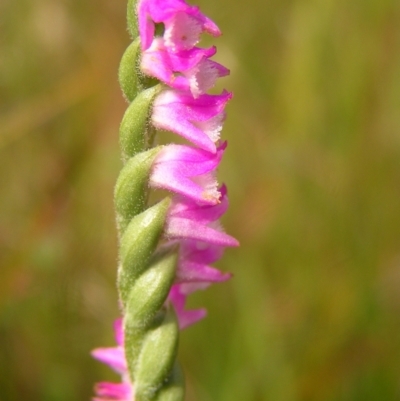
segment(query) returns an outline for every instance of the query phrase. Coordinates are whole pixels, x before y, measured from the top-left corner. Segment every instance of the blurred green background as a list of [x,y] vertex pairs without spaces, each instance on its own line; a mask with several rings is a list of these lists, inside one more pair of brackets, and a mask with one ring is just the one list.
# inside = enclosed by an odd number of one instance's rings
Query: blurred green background
[[[229,187],[231,207],[223,222],[226,230],[240,240],[241,248],[227,251],[218,266],[235,274],[234,279],[191,297],[190,307],[208,306],[209,318],[181,333],[180,358],[186,372],[188,401],[400,401],[400,2],[396,0],[198,0],[198,5],[219,24],[225,35],[215,41],[220,48],[216,59],[231,68],[232,73],[221,85],[234,92],[223,135],[230,143],[218,175]],[[116,79],[119,60],[130,41],[125,26],[125,0],[0,0],[0,381],[0,401],[89,401],[95,381],[118,379],[108,368],[90,358],[91,348],[113,345],[112,322],[118,315],[115,281],[117,254],[112,194],[119,168],[118,127],[126,107]]]

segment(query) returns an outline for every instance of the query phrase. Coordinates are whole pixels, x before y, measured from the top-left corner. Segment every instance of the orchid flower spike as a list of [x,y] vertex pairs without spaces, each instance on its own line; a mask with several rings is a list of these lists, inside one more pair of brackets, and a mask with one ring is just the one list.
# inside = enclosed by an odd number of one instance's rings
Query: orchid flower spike
[[[128,0],[128,28],[132,36],[138,30],[139,35],[128,48],[122,58],[119,73],[121,87],[130,104],[121,123],[120,138],[123,166],[115,188],[115,205],[119,235],[119,262],[117,281],[122,317],[115,324],[117,347],[99,348],[91,352],[95,358],[108,365],[121,376],[121,383],[101,382],[95,387],[96,401],[184,401],[183,377],[176,359],[179,331],[205,317],[206,311],[202,308],[190,310],[185,309],[187,297],[195,291],[205,289],[212,284],[228,280],[232,275],[221,271],[211,265],[221,258],[226,248],[239,246],[237,240],[224,231],[219,220],[229,207],[226,185],[218,186],[217,171],[227,146],[226,141],[221,140],[221,132],[226,116],[225,108],[233,94],[225,90],[218,94],[207,93],[219,78],[230,74],[228,69],[211,58],[216,54],[216,46],[205,48],[199,46],[202,34],[207,33],[215,37],[221,33],[216,24],[201,12],[198,7],[187,4],[185,0]],[[181,137],[185,143],[154,147],[154,138],[162,131],[169,131]],[[149,191],[160,190],[168,191],[169,195],[154,205],[149,204]]]

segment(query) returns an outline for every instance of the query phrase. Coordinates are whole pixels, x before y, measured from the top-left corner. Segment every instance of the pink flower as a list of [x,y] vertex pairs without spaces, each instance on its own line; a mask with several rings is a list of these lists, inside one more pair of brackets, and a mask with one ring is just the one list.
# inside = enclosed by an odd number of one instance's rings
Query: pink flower
[[[205,205],[201,206],[189,201],[175,197],[167,219],[166,234],[172,239],[180,242],[177,278],[177,283],[192,282],[205,282],[210,283],[224,281],[230,278],[231,274],[221,272],[209,265],[220,259],[224,252],[225,247],[233,247],[238,246],[238,242],[232,237],[223,232],[218,222],[218,220],[228,207],[228,200],[226,194],[226,187],[222,186],[220,190],[221,194],[220,204],[212,206]],[[187,233],[189,227],[192,231]]]
[[[185,209],[182,208],[182,199],[178,204],[174,203],[169,212],[165,231],[168,237],[176,239],[202,242],[223,247],[238,246],[236,239],[223,232],[217,221],[219,217],[226,209],[228,205],[225,194],[219,204],[213,206],[205,205],[200,205],[190,200],[186,200]],[[199,245],[198,249],[203,249]],[[223,195],[220,191],[219,195]]]
[[122,319],[117,319],[114,324],[114,328],[117,345],[116,347],[98,348],[92,351],[92,356],[98,360],[108,365],[122,377],[122,383],[114,383],[104,382],[98,383],[95,387],[96,397],[92,401],[134,401],[134,389],[129,377],[124,348],[124,338],[122,324]]
[[183,328],[199,320],[205,316],[205,310],[185,310],[184,307],[187,295],[199,289],[207,288],[211,283],[224,281],[230,278],[230,274],[223,273],[208,265],[219,259],[222,255],[225,247],[239,246],[237,240],[223,232],[219,225],[218,220],[228,207],[226,187],[224,186],[220,189],[221,197],[220,203],[216,205],[199,205],[192,201],[180,196],[176,196],[169,211],[166,228],[166,234],[169,239],[180,244],[178,265],[176,282],[170,291],[169,298],[176,310],[180,327]]
[[207,311],[203,308],[194,310],[185,310],[184,306],[185,304],[187,295],[199,289],[203,289],[207,287],[207,285],[200,283],[196,285],[190,284],[189,285],[181,284],[176,284],[172,286],[169,296],[169,299],[173,305],[177,314],[179,325],[181,330],[195,323],[203,318],[207,315]]
[[226,144],[222,144],[215,154],[207,152],[203,150],[183,145],[166,145],[159,153],[155,159],[150,177],[150,185],[155,188],[165,189],[184,196],[200,204],[215,204],[219,202],[220,194],[217,188],[217,184],[213,172],[217,167],[220,161]]
[[224,273],[210,266],[210,264],[215,262],[221,258],[224,251],[224,247],[217,245],[191,240],[186,240],[181,243],[179,251],[180,255],[178,264],[177,275],[177,283],[189,283],[199,282],[203,283],[222,282],[231,278],[231,273]]
[[194,144],[209,152],[215,153],[216,149],[215,143],[219,140],[220,133],[225,116],[224,108],[226,104],[231,98],[232,94],[225,91],[219,95],[214,95],[204,94],[195,99],[190,93],[170,90],[166,90],[159,95],[154,102],[153,113],[151,119],[155,127],[173,132],[185,138]]
[[214,36],[218,36],[221,32],[214,22],[200,12],[198,7],[190,6],[183,0],[141,0],[138,5],[139,30],[143,50],[148,49],[153,41],[155,30],[155,23],[163,23],[165,27],[164,37],[166,44],[173,52],[190,49],[198,43],[201,33],[207,32]]
[[141,68],[144,73],[158,79],[173,88],[186,91],[190,91],[194,98],[198,97],[214,86],[217,78],[225,76],[229,74],[229,70],[220,64],[209,59],[216,51],[215,47],[204,49],[195,47],[191,49],[173,53],[169,52],[164,43],[163,38],[155,38],[150,47],[143,53],[141,63]]
[[100,382],[95,387],[95,391],[97,396],[92,399],[92,401],[134,401],[132,387],[129,383],[118,383]]

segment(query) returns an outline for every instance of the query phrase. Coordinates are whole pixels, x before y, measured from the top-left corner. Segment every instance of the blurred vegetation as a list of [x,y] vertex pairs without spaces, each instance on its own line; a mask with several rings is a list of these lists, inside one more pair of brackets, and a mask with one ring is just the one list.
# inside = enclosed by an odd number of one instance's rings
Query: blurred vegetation
[[[198,4],[223,28],[217,59],[233,70],[222,86],[234,91],[223,136],[230,144],[218,176],[228,184],[232,208],[224,219],[226,230],[241,241],[241,248],[228,251],[218,266],[235,274],[234,280],[192,297],[191,306],[207,305],[209,317],[181,334],[180,358],[187,376],[187,401],[394,401],[400,399],[400,34],[400,3],[396,0],[249,0],[245,2],[198,0]],[[113,345],[112,323],[118,314],[115,280],[117,253],[112,198],[113,186],[121,165],[118,147],[118,126],[126,107],[116,81],[118,63],[129,41],[125,26],[125,1],[93,0],[0,0],[0,264],[0,401],[51,401],[90,400],[95,381],[117,379],[108,368],[91,359],[89,352],[93,347]]]

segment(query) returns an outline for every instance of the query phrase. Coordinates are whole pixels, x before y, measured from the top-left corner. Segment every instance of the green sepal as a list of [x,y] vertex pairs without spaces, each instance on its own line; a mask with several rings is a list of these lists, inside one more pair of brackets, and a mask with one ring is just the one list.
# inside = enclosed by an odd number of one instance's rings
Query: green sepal
[[123,234],[133,217],[145,210],[147,199],[148,180],[153,162],[161,148],[160,146],[138,154],[127,162],[121,171],[118,177],[114,192],[114,200],[117,217],[117,222],[120,234]]
[[120,265],[118,271],[118,278],[117,283],[121,299],[124,305],[127,301],[130,290],[139,276],[147,267],[151,256],[154,252],[156,248],[163,230],[166,217],[170,202],[170,198],[165,198],[160,202],[141,213],[133,217],[121,238],[120,249]]
[[176,355],[178,343],[179,330],[177,320],[173,309],[169,308],[162,324],[149,332],[144,339],[134,374],[135,380],[135,401],[147,401],[154,400],[157,392],[164,383],[173,367]]
[[128,31],[132,39],[135,39],[138,35],[137,12],[137,0],[128,0],[127,9],[127,21]]
[[155,397],[154,401],[184,401],[185,389],[184,376],[178,363],[175,361],[175,365],[167,381],[159,391]]
[[140,89],[139,84],[138,71],[140,60],[141,51],[140,46],[140,39],[136,38],[129,46],[126,50],[122,57],[119,68],[118,75],[119,82],[124,95],[128,102],[132,102],[137,95]]
[[126,306],[126,320],[131,328],[133,324],[135,327],[144,326],[148,326],[164,303],[168,295],[175,276],[177,261],[177,251],[175,249],[156,254],[149,263],[150,267],[139,276],[130,290]]
[[149,141],[148,136],[149,120],[151,111],[151,107],[155,97],[161,89],[161,84],[140,92],[130,105],[126,111],[122,120],[119,133],[120,137],[120,145],[124,162],[131,157],[140,152],[146,149],[147,142]]

